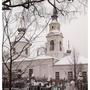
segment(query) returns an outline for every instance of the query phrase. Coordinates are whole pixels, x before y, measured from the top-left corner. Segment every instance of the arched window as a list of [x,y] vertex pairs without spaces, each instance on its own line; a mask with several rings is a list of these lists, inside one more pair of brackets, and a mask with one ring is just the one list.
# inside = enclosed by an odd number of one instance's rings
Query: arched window
[[62,51],[62,42],[60,40],[60,51]]
[[55,26],[52,26],[52,30],[54,27]]
[[52,39],[50,42],[50,49],[51,51],[54,50],[54,41]]

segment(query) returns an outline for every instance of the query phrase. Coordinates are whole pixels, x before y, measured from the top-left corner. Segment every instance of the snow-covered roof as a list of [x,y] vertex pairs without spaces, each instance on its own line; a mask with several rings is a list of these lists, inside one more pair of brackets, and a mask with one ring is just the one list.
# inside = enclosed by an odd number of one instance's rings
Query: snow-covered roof
[[[70,65],[74,64],[74,59],[70,56],[72,55],[67,55],[69,56],[66,56],[62,58],[57,62],[56,61],[55,65],[69,65],[72,64]],[[76,64],[88,64],[88,59],[82,56],[77,56],[79,57],[75,60]]]
[[[21,36],[18,35],[15,39],[17,41],[20,39],[20,41],[19,42],[26,42],[27,43],[29,42],[28,39],[25,38],[25,36],[21,38]],[[21,38],[21,39],[20,38]]]
[[[56,60],[55,64],[53,65],[70,65],[74,64],[74,59],[70,56],[72,55],[65,56],[59,59],[56,59],[56,58],[43,54],[45,55],[40,55],[36,57],[32,58],[30,57],[26,57],[20,58],[14,61],[16,62],[17,60],[17,62],[20,61],[26,61],[39,60],[48,60],[52,59]],[[88,59],[82,56],[77,56],[79,57],[75,60],[76,64],[88,64]]]
[[[36,57],[31,60],[39,60],[48,59],[52,59],[53,57],[46,55],[40,55]],[[29,59],[29,58],[28,57],[28,59]]]
[[[20,57],[17,59],[13,61],[16,62],[21,62],[22,61],[23,62],[27,60],[28,60],[26,57]],[[29,59],[29,61],[30,60],[32,59]]]
[[47,55],[41,55],[39,56],[31,58],[33,57],[21,57],[14,61],[14,62],[18,62],[23,61],[23,62],[27,61],[31,61],[34,60],[32,61],[37,60],[48,60],[53,58],[55,58]]

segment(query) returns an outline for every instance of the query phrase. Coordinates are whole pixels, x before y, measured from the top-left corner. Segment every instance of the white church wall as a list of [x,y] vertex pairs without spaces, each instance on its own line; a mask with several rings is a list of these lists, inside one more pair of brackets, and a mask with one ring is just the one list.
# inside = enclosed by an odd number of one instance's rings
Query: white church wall
[[42,77],[40,78],[44,77],[49,78],[47,77],[52,77],[53,73],[52,60],[52,59],[47,60],[49,59],[45,60],[37,60],[33,62],[33,63],[37,64],[32,67],[33,68],[33,72],[36,78],[37,77]]
[[63,78],[68,79],[68,71],[72,70],[71,69],[71,67],[70,66],[62,65],[58,65],[56,66],[55,64],[54,69],[54,79],[55,77],[55,72],[59,72],[59,78],[61,79],[65,79]]
[[[33,69],[33,74],[36,78],[40,77],[39,78],[47,77],[45,78],[51,78],[55,79],[55,72],[59,72],[59,75],[60,79],[65,79],[63,78],[68,79],[68,72],[72,71],[74,74],[73,69],[74,71],[73,66],[74,65],[54,65],[54,60],[52,59],[42,59],[38,60],[40,59],[36,60],[29,60],[21,59],[21,61],[17,61],[13,62],[13,63],[12,67],[13,66],[12,70],[15,70],[20,69],[24,72],[23,77],[29,77],[29,69]],[[78,75],[78,71],[80,67],[79,66],[81,65],[82,68],[81,67],[82,71],[83,72],[87,72],[87,74],[88,74],[87,70],[88,72],[88,65],[87,64],[83,64],[82,66],[81,63],[78,67],[77,65],[77,73]],[[5,70],[7,70],[6,68]]]
[[[13,62],[13,63],[12,67],[13,66],[12,70],[16,70],[21,69],[22,71],[23,72],[24,72],[23,76],[25,77],[29,77],[29,69],[33,69],[33,74],[37,79],[37,77],[41,78],[44,77],[49,78],[53,77],[53,59],[48,59],[44,60],[46,59],[38,60],[24,60],[22,59],[21,61],[17,61]],[[5,68],[5,70],[6,70],[6,69]]]
[[[73,77],[74,75],[74,66],[72,65],[55,65],[54,68],[54,79],[55,77],[55,72],[59,72],[59,75],[60,79],[68,79],[68,72],[72,71],[73,73]],[[87,70],[88,72],[88,65],[87,64],[83,64],[82,67],[81,73],[82,72],[87,72],[87,74],[88,74]],[[78,72],[79,74],[78,69],[80,68],[76,67],[77,72],[76,70],[77,75],[78,77]]]

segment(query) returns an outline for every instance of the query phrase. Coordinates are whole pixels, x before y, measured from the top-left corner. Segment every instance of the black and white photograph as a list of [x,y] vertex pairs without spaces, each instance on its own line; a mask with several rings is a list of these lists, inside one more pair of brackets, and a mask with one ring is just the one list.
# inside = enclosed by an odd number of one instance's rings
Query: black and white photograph
[[2,55],[1,59],[2,67],[1,74],[2,72],[2,90],[88,90],[88,0],[2,0],[2,11],[1,9],[2,17],[2,38],[1,36],[2,42],[0,42],[2,45],[2,49],[1,51]]

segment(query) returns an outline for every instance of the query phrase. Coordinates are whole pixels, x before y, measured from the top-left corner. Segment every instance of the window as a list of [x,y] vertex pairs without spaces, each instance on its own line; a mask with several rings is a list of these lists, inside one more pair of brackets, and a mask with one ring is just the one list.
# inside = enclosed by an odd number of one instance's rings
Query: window
[[33,73],[33,69],[29,69],[29,77],[31,77]]
[[54,49],[54,41],[52,39],[50,42],[50,50],[53,51]]
[[21,78],[22,71],[23,70],[19,69],[17,71],[17,78]]
[[81,73],[83,74],[82,75],[84,79],[87,79],[87,72],[85,71]]
[[60,40],[60,51],[62,51],[62,42]]
[[53,29],[55,29],[55,25],[54,25],[50,27],[52,28],[51,29],[55,30]]
[[68,73],[68,80],[72,80],[73,78],[73,72],[71,71],[69,72]]
[[55,76],[56,80],[59,80],[59,72],[55,72]]
[[25,54],[28,55],[28,48],[25,49]]
[[52,30],[54,28],[52,25]]
[[16,70],[19,72],[22,72],[22,70],[20,69]]

